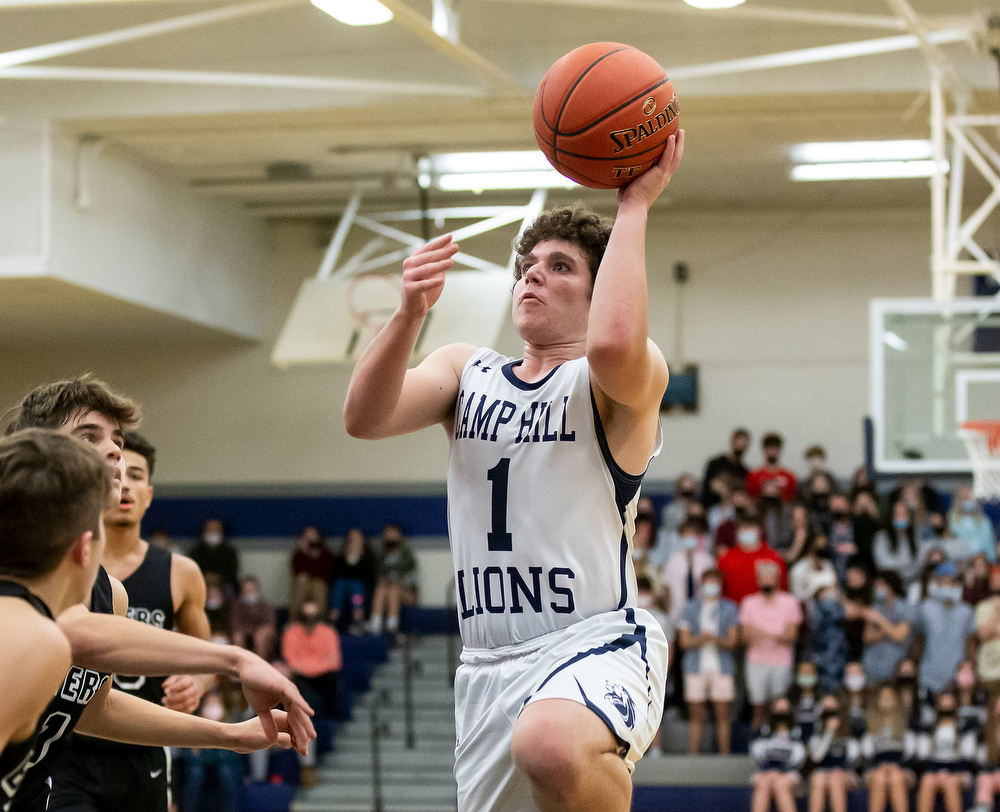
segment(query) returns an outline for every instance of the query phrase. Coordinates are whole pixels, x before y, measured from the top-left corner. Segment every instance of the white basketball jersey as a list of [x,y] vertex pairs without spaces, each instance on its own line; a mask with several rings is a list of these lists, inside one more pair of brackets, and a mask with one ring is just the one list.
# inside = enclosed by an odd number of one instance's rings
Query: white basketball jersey
[[[520,362],[486,348],[472,355],[463,371],[451,437],[448,479],[448,524],[456,572],[456,594],[462,639],[466,648],[492,648],[524,642],[600,613],[635,605],[636,586],[632,558],[633,525],[642,476],[626,474],[612,459],[591,393],[588,361],[584,357],[562,364],[537,383],[522,382],[513,372]],[[659,432],[654,457],[661,443]]]

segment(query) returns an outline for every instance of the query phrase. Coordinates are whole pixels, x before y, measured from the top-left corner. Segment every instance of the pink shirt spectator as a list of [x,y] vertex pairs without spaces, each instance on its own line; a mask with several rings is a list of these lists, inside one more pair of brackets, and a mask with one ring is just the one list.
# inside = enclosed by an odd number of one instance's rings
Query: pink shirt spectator
[[319,622],[310,634],[303,623],[295,623],[288,626],[282,637],[281,649],[283,658],[294,672],[307,677],[315,677],[328,672],[339,672],[342,667],[342,655],[339,635],[331,626]]
[[[781,635],[789,623],[800,625],[803,619],[800,603],[795,597],[785,592],[777,592],[769,603],[760,592],[745,597],[740,606],[740,622],[744,625],[752,625],[772,635]],[[772,641],[757,642],[747,648],[746,661],[750,664],[792,667],[794,659],[794,647],[790,645],[782,645]]]

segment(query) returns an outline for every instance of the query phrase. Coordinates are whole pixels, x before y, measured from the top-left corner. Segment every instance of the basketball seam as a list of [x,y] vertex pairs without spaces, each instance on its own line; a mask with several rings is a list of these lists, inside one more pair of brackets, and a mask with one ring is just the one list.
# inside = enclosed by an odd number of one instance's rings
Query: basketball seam
[[669,81],[669,78],[665,76],[661,81],[647,88],[641,93],[637,94],[606,114],[602,117],[592,122],[583,128],[572,132],[562,132],[554,129],[554,135],[560,135],[566,137],[573,137],[584,133],[605,121],[644,96],[649,94]]

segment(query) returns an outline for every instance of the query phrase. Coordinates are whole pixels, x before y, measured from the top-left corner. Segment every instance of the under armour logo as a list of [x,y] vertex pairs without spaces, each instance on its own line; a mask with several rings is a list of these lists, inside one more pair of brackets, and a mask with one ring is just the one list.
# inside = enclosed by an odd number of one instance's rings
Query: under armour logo
[[489,371],[490,369],[491,368],[487,366],[483,366],[481,369],[482,372],[485,373]]

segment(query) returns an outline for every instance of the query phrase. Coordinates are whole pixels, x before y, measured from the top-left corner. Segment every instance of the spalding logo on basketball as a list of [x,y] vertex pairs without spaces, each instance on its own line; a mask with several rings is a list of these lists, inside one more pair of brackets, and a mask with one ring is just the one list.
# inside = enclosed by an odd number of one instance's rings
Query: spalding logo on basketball
[[650,168],[661,156],[669,136],[677,130],[679,109],[673,85],[660,65],[648,55],[629,45],[603,42],[585,45],[575,49],[554,63],[542,79],[534,100],[533,119],[535,135],[540,149],[559,172],[584,186],[605,189],[622,186]]

